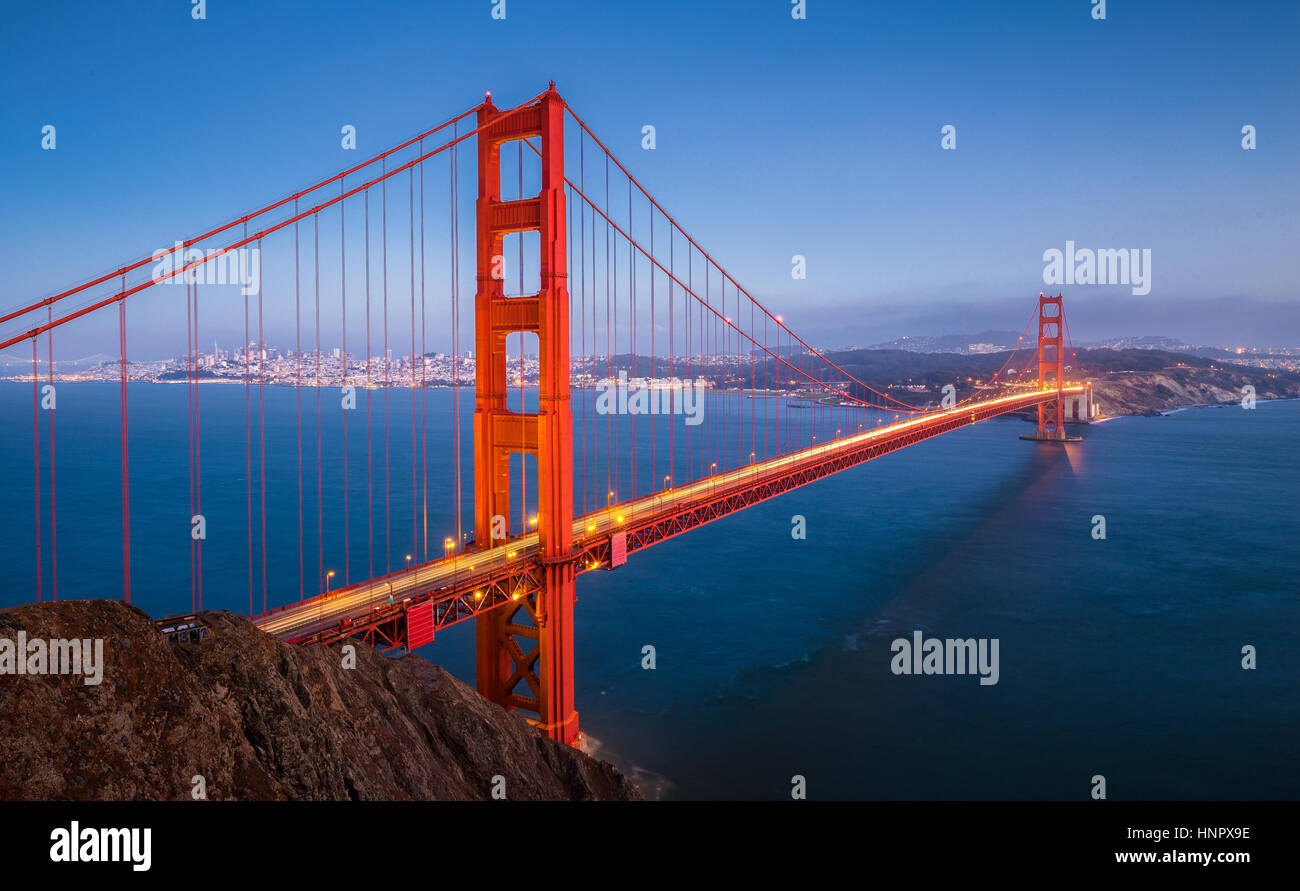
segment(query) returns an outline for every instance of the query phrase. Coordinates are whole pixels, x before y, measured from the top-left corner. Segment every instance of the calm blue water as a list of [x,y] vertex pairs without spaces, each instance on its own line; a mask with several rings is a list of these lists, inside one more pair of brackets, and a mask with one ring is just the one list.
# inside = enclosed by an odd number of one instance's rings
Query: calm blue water
[[[1087,798],[1092,775],[1103,774],[1110,798],[1298,798],[1300,578],[1300,402],[1273,402],[1257,408],[1193,409],[1162,418],[1123,418],[1085,429],[1085,442],[1063,448],[1023,443],[1024,422],[1001,420],[966,428],[828,479],[635,555],[625,568],[581,576],[577,612],[577,695],[583,729],[613,758],[666,797],[782,798],[800,773],[814,798]],[[116,385],[63,384],[56,419],[60,596],[120,596],[119,460]],[[188,608],[190,592],[185,386],[132,385],[131,418],[134,601],[157,615]],[[205,385],[200,402],[204,427],[205,605],[248,611],[243,388]],[[32,599],[31,387],[0,382],[0,455],[9,469],[0,516],[8,535],[0,576],[9,603]],[[298,560],[295,392],[267,388],[269,603],[297,598]],[[974,676],[894,676],[889,642],[916,629],[934,637],[994,637],[1000,640],[1000,683],[982,687]],[[409,394],[393,392],[390,473],[395,487],[387,550],[378,514],[377,572],[411,552],[410,443]],[[364,421],[354,421],[349,442],[353,581],[368,570]],[[450,466],[446,431],[429,430],[430,542],[446,534]],[[342,542],[341,430],[326,411],[325,542]],[[472,682],[473,630],[467,623],[443,633],[421,653]],[[317,574],[314,436],[306,451],[304,588],[314,594]],[[429,392],[429,417],[447,418],[448,393]],[[343,575],[343,548],[335,545],[321,562]],[[1258,649],[1258,670],[1241,669],[1241,647]],[[260,542],[255,542],[255,607],[261,609]],[[305,391],[302,411],[314,432],[315,392]],[[807,520],[807,540],[789,535],[795,513]],[[644,645],[656,647],[657,670],[641,669]],[[1090,536],[1095,514],[1106,516],[1107,540]]]

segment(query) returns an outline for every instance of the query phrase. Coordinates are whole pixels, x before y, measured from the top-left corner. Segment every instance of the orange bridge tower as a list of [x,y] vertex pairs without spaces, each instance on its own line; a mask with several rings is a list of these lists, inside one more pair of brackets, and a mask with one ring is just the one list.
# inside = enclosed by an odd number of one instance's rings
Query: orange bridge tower
[[1037,431],[1032,435],[1023,435],[1021,439],[1050,442],[1070,442],[1081,441],[1082,437],[1067,435],[1065,429],[1064,397],[1061,391],[1064,385],[1064,364],[1063,295],[1047,296],[1040,292],[1038,318],[1037,364],[1038,384],[1040,390],[1055,387],[1057,391],[1056,399],[1038,404]]
[[[535,713],[534,723],[551,738],[571,745],[578,741],[579,727],[574,698],[573,651],[574,565],[571,561],[573,480],[569,345],[569,295],[567,289],[563,147],[565,107],[553,84],[537,102],[515,113],[499,113],[488,97],[478,111],[478,195],[476,205],[476,290],[475,305],[476,395],[474,423],[474,489],[475,539],[479,547],[490,547],[494,531],[510,530],[510,454],[519,453],[536,456],[541,577],[533,593],[522,593],[507,607],[477,617],[477,688],[485,697],[505,707]],[[537,413],[507,410],[506,337],[515,332],[533,332],[538,338],[541,383]],[[506,298],[502,271],[503,241],[506,234],[539,231],[540,286],[537,295]],[[541,186],[537,197],[501,201],[501,147],[504,142],[537,138],[541,156]]]

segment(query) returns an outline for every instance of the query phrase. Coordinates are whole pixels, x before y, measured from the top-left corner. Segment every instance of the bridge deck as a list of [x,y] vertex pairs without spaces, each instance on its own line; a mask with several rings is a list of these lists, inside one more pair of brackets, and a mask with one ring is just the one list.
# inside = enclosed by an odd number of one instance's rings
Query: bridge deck
[[[614,536],[624,533],[628,554],[784,492],[912,444],[994,416],[1034,406],[1055,397],[1057,390],[1036,390],[972,404],[842,437],[577,517],[573,525],[574,550],[568,557],[580,573],[609,564]],[[541,581],[538,533],[529,533],[487,549],[474,550],[408,568],[272,610],[252,619],[262,629],[293,642],[326,642],[357,636],[391,646],[420,645],[437,630],[499,606],[535,590]],[[407,639],[408,625],[418,625],[422,632]],[[1063,389],[1068,396],[1083,392],[1083,386]]]

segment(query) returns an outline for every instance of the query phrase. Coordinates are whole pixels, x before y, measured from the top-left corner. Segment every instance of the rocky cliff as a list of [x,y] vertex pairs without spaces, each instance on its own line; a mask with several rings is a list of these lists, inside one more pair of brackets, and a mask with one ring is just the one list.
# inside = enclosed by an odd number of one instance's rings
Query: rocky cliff
[[1220,368],[1171,367],[1155,371],[1112,371],[1093,380],[1094,398],[1104,415],[1141,414],[1154,415],[1181,407],[1242,402],[1244,385],[1254,386],[1256,399],[1300,398],[1300,383],[1293,374],[1283,373],[1275,374],[1263,369],[1225,366]]
[[199,642],[169,643],[145,613],[115,601],[83,600],[0,609],[0,639],[103,639],[103,682],[89,686],[77,675],[0,675],[0,799],[183,799],[202,786],[208,799],[487,799],[496,785],[508,799],[640,799],[639,790],[611,765],[543,737],[521,718],[490,703],[442,669],[416,656],[389,658],[364,645],[355,646],[355,667],[347,667],[340,646],[296,648],[285,645],[229,612],[204,613],[211,631]]

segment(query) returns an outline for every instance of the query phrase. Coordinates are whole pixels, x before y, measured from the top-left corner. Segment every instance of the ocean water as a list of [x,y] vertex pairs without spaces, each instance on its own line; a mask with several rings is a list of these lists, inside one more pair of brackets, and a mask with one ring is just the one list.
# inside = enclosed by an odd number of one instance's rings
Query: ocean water
[[[1262,402],[1254,412],[1235,407],[1194,409],[1159,418],[1121,418],[1085,428],[1083,442],[1062,447],[1021,442],[1026,423],[1005,418],[966,428],[823,480],[635,555],[624,568],[580,576],[576,617],[576,684],[581,723],[597,751],[632,772],[649,794],[667,798],[788,798],[793,776],[804,776],[810,798],[924,799],[1089,798],[1094,775],[1103,775],[1110,799],[1293,798],[1299,796],[1300,560],[1300,402]],[[344,552],[340,414],[325,410],[323,547],[316,547],[315,391],[266,388],[268,605],[317,592],[322,568],[357,581],[423,548],[422,473],[411,498],[411,405],[406,391],[390,392],[389,523],[377,512],[374,552],[368,535],[364,394],[348,439],[349,548]],[[120,464],[117,387],[110,384],[62,384],[56,415],[59,596],[121,596]],[[157,616],[189,608],[191,595],[186,387],[136,384],[130,386],[133,600]],[[249,611],[244,389],[237,386],[203,386],[204,606]],[[0,455],[8,472],[0,517],[7,534],[0,574],[6,604],[32,600],[35,583],[30,384],[0,383]],[[938,638],[997,638],[999,683],[982,686],[975,675],[894,675],[891,642],[917,630]],[[449,393],[428,392],[429,541],[440,542],[450,525]],[[467,622],[443,632],[420,654],[473,682],[473,628]],[[302,572],[299,565],[296,411],[301,394],[305,421]],[[50,595],[48,457],[42,446],[43,594]],[[261,520],[256,391],[251,410],[253,522]],[[252,544],[252,607],[262,608],[260,531]],[[382,443],[375,441],[370,458],[382,482]],[[1242,669],[1244,646],[1256,648],[1257,669]],[[806,540],[790,536],[795,515],[805,518]],[[654,646],[656,668],[642,669],[645,646]],[[1095,516],[1105,517],[1106,539],[1093,538]],[[371,412],[379,421],[383,395],[371,393]],[[464,436],[473,402],[463,396]]]

